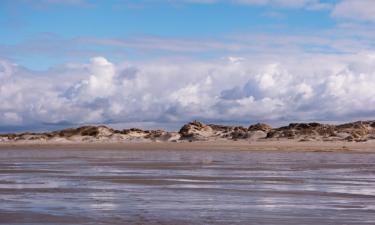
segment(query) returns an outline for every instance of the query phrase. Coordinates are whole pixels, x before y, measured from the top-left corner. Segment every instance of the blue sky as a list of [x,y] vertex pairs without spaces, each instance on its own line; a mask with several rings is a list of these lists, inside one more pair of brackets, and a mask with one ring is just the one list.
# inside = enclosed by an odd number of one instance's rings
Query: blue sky
[[245,124],[261,121],[279,125],[294,121],[338,122],[352,120],[371,119],[375,117],[375,29],[375,1],[371,0],[141,0],[137,1],[123,0],[1,0],[0,8],[0,131],[39,129],[55,129],[59,127],[86,124],[109,124],[120,127],[133,126],[160,128],[176,128],[185,122],[195,119],[211,122]]
[[[256,33],[287,34],[300,33],[307,34],[337,27],[337,20],[332,18],[330,8],[335,1],[321,1],[322,7],[318,9],[310,9],[299,2],[284,6],[276,3],[248,4],[232,1],[204,2],[206,1],[116,1],[112,0],[106,1],[57,1],[39,0],[33,1],[20,0],[16,1],[1,1],[0,6],[0,23],[2,27],[0,31],[0,43],[10,48],[3,56],[13,60],[32,69],[45,69],[56,64],[69,61],[69,56],[56,52],[57,58],[53,57],[47,52],[17,52],[17,46],[30,42],[52,42],[67,41],[78,38],[120,39],[141,36],[152,36],[162,38],[209,39],[223,39],[230,35]],[[97,52],[103,52],[111,59],[111,46],[98,46],[85,44],[84,48]],[[130,58],[145,57],[132,49],[126,47],[121,51]],[[39,45],[34,47],[39,48],[44,49]]]

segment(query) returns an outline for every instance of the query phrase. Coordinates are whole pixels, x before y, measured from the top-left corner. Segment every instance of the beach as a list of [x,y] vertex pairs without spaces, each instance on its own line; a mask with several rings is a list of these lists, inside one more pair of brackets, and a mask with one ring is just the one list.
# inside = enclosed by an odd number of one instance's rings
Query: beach
[[286,149],[274,151],[250,150],[241,144],[231,145],[199,143],[146,143],[137,144],[32,145],[2,146],[0,152],[0,224],[174,224],[351,224],[375,224],[375,155],[358,150],[325,152],[329,149],[290,150]]
[[239,140],[237,141],[206,141],[184,142],[102,142],[57,142],[14,142],[0,143],[0,150],[7,149],[19,149],[23,150],[30,149],[42,149],[46,150],[53,149],[61,149],[65,150],[84,149],[121,150],[202,150],[213,151],[222,150],[229,151],[233,150],[250,151],[283,151],[320,152],[352,152],[375,153],[375,141],[359,142],[354,142],[338,141],[334,142],[318,141],[300,141],[292,140],[270,141],[257,141]]

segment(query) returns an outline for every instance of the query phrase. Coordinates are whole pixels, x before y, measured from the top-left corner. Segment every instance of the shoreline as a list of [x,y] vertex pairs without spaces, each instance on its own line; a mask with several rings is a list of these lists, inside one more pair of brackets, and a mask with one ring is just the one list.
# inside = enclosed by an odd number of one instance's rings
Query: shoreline
[[176,150],[187,151],[191,150],[212,151],[255,151],[306,152],[324,152],[367,153],[375,153],[375,142],[323,142],[319,141],[301,142],[291,140],[283,141],[265,141],[261,142],[235,141],[207,141],[185,142],[93,142],[89,143],[85,142],[38,142],[28,143],[16,142],[0,143],[0,150],[27,150],[25,149],[38,150]]

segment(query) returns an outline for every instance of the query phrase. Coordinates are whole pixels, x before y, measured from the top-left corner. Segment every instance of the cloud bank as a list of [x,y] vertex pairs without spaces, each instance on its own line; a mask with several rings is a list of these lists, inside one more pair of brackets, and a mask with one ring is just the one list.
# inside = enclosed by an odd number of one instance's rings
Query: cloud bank
[[258,121],[266,121],[274,123],[282,123],[295,120],[308,121],[347,120],[373,118],[375,111],[375,52],[342,56],[326,56],[296,59],[287,57],[278,61],[250,58],[231,57],[215,61],[157,61],[137,63],[128,62],[115,64],[102,57],[95,57],[85,64],[68,64],[42,72],[30,71],[5,60],[0,60],[0,125],[63,124],[148,122],[180,124],[193,119],[200,119],[211,121],[234,121],[246,123]]

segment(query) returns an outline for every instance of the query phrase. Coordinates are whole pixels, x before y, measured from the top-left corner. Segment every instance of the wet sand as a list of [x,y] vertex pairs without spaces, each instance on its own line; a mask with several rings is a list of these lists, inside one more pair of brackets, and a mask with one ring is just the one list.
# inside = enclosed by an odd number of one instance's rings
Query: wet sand
[[361,142],[347,142],[341,141],[333,142],[322,142],[318,141],[302,142],[294,140],[284,140],[280,141],[256,141],[252,142],[246,141],[225,141],[179,142],[129,142],[117,143],[107,142],[79,143],[65,142],[61,143],[47,142],[34,142],[24,143],[20,142],[0,143],[0,151],[4,149],[19,149],[23,150],[28,149],[43,149],[47,150],[54,149],[73,150],[77,149],[84,150],[82,149],[90,150],[94,149],[109,150],[188,150],[200,150],[215,151],[220,150],[233,151],[282,151],[317,152],[354,152],[375,153],[375,141]]
[[65,149],[61,147],[39,149],[35,147],[24,149],[18,148],[1,148],[0,153],[0,224],[289,224],[375,224],[375,154],[367,154],[351,152],[242,151],[222,149],[201,150],[195,149],[163,150],[159,149],[145,150],[140,149],[108,148],[104,151],[100,148],[95,149],[91,146],[82,149],[72,146]]

